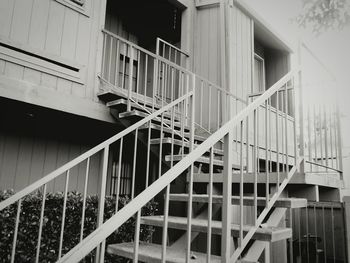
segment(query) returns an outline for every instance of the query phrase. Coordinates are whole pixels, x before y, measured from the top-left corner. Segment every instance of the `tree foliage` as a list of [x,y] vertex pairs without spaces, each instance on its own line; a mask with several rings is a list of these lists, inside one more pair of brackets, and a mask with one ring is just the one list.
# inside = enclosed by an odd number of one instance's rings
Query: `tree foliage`
[[303,8],[302,12],[296,19],[299,25],[305,28],[310,26],[315,34],[319,34],[329,30],[336,29],[341,29],[350,23],[350,9],[349,0],[302,0]]

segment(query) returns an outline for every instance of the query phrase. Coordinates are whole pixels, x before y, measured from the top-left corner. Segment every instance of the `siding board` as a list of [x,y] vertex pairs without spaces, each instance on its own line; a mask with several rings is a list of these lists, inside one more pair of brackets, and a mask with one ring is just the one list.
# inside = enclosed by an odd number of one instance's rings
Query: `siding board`
[[73,10],[69,9],[66,9],[65,19],[64,22],[63,29],[62,42],[61,51],[60,53],[62,57],[67,59],[74,60],[75,56],[78,25],[79,16],[77,12]]
[[8,37],[10,36],[12,20],[14,9],[15,4],[16,0],[0,0],[0,35],[3,36]]
[[64,21],[66,8],[60,4],[55,1],[53,1],[50,5],[48,21],[47,28],[47,33],[46,37],[45,50],[49,53],[56,55],[60,55],[61,46],[62,40],[63,25]]
[[15,3],[12,22],[10,38],[15,41],[22,43],[27,43],[30,25],[33,4],[33,0],[20,1],[16,0]]
[[45,0],[34,0],[33,8],[32,12],[31,21],[30,25],[31,25],[29,33],[28,44],[32,47],[42,50],[44,50],[47,31],[47,27],[50,5],[51,1]]

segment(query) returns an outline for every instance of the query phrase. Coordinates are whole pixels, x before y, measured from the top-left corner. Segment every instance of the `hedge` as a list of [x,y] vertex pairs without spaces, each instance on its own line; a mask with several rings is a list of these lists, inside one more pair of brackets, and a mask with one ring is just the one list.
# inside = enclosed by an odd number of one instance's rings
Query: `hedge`
[[[34,262],[37,244],[40,214],[42,199],[42,192],[36,192],[29,195],[22,200],[20,219],[16,249],[15,262]],[[57,261],[61,225],[64,193],[59,192],[57,193],[48,193],[46,197],[40,254],[40,262],[53,262]],[[74,191],[68,193],[62,254],[66,253],[80,241],[80,235],[83,195]],[[0,212],[0,258],[1,262],[8,262],[10,261],[17,208],[17,202]],[[94,195],[87,197],[86,201],[84,231],[84,238],[97,228],[96,227],[98,207],[98,196]],[[120,228],[107,238],[106,245],[116,243],[133,241],[134,235],[135,218],[132,217],[120,227]],[[104,214],[105,220],[111,217],[115,212],[115,197],[109,196],[106,197]],[[140,240],[145,241],[150,241],[155,228],[149,226],[141,225]],[[153,215],[157,210],[157,203],[152,201],[142,208],[142,215]],[[106,253],[105,262],[125,262],[128,260],[115,256]],[[118,206],[118,210],[123,207],[131,200],[126,196],[120,196]],[[0,191],[0,201],[5,199],[14,194],[12,190]],[[84,262],[93,262],[95,250],[85,258]]]

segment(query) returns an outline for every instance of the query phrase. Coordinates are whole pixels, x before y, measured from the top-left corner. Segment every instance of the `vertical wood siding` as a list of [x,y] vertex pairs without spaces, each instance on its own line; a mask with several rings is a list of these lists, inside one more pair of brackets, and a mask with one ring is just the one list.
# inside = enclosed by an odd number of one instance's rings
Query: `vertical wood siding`
[[[35,137],[14,135],[5,133],[0,133],[0,190],[9,189],[20,190],[51,172],[89,149],[88,145],[75,144],[63,141]],[[70,170],[70,179],[69,190],[76,190],[82,193],[84,185],[86,162],[83,163]],[[100,156],[96,155],[91,159],[88,190],[91,195],[98,192],[100,168]],[[62,176],[48,185],[48,191],[62,191],[64,188],[65,178]]]
[[89,63],[89,60],[95,58],[96,48],[97,43],[93,25],[98,19],[100,1],[94,0],[88,0],[89,17],[80,13],[54,0],[0,0],[0,38],[9,43],[13,43],[16,47],[39,51],[41,56],[46,56],[57,57],[81,66],[83,71],[81,80],[83,84],[63,79],[54,75],[48,74],[41,71],[9,62],[0,62],[0,73],[12,78],[23,80],[68,94],[87,99],[94,100],[96,95],[91,91],[94,87],[93,83],[87,83],[87,78],[88,74],[95,74],[95,63]]

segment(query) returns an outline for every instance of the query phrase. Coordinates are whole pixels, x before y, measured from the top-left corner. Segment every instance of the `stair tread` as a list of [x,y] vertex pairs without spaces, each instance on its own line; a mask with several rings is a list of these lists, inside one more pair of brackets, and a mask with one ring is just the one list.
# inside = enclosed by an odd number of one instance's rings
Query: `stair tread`
[[[209,157],[201,156],[195,162],[203,163],[208,164],[210,163],[210,159]],[[180,161],[188,154],[183,154],[185,155],[173,155],[173,161],[178,162],[176,161]],[[214,163],[213,161],[214,166],[219,166],[223,167],[224,165],[224,164],[223,160],[219,160],[214,158]],[[164,160],[168,162],[171,161],[171,155],[166,155]],[[240,166],[235,164],[232,165],[232,166],[234,170],[240,170]],[[247,167],[243,167],[244,170]]]
[[[120,113],[119,112],[119,117],[120,119],[133,117],[137,117],[144,118],[149,116],[149,113],[143,111],[137,110],[133,110]],[[181,123],[175,118],[174,125],[177,128],[182,128],[186,131],[190,129],[190,127],[185,125],[182,127]],[[167,113],[163,115],[168,118],[164,118],[163,117],[163,122],[170,126],[172,125],[170,118],[170,114]],[[152,121],[160,122],[161,120],[161,115],[158,116],[159,120],[154,120]]]
[[[291,237],[292,233],[290,228],[272,227],[266,227],[262,228],[258,228],[254,234],[253,239],[264,241],[268,241],[273,242],[286,239]],[[181,230],[187,230],[187,217],[168,216],[168,227]],[[145,216],[141,218],[142,225],[143,224],[162,227],[163,225],[164,216]],[[204,219],[192,218],[192,231],[203,232],[207,232],[208,220]],[[212,233],[221,235],[222,222],[213,220],[212,223]],[[239,224],[231,223],[231,232],[234,237],[238,237],[240,229]],[[253,226],[248,225],[244,225],[243,230],[246,234]]]
[[[161,262],[161,258],[162,246],[158,244],[149,243],[143,242],[139,242],[139,260],[143,262]],[[117,244],[113,244],[108,246],[107,251],[108,253],[115,254],[129,258],[133,259],[134,247],[134,243],[121,243]],[[182,263],[186,261],[185,255],[185,250],[174,249],[170,247],[167,247],[166,254],[166,262],[173,263]],[[191,262],[197,263],[206,262],[206,254],[198,252],[191,252],[197,258],[190,261]],[[214,262],[221,263],[221,257],[219,256],[212,255],[210,261],[211,262],[216,263]]]
[[[194,140],[197,141],[203,142],[204,141],[207,139],[206,137],[194,134]],[[151,129],[154,129],[159,131],[161,130],[161,126],[160,125],[155,123],[151,123]],[[170,134],[174,131],[170,128],[165,126],[163,126],[163,131],[166,133],[168,133]],[[147,129],[149,128],[149,124],[145,124],[139,128],[140,130],[143,129]],[[188,132],[184,132],[185,138],[189,139],[190,135]]]
[[[195,173],[193,178],[194,182],[201,183],[208,183],[209,181],[209,174],[207,173]],[[244,172],[244,183],[254,183],[254,174]],[[214,173],[213,176],[213,182],[216,183],[222,183],[224,178],[222,173]],[[269,174],[269,183],[272,184],[276,184],[277,182],[277,173],[273,172]],[[257,183],[266,183],[266,173],[258,173],[257,179]],[[232,173],[232,183],[240,183],[240,174],[236,172],[237,173]],[[280,176],[280,183],[287,177],[287,173],[282,173],[281,171]]]
[[[161,262],[162,245],[156,244],[143,242],[139,242],[139,261],[146,262]],[[108,253],[122,256],[128,258],[132,259],[134,251],[134,245],[133,241],[128,243],[124,243],[112,244],[108,245],[107,250]],[[168,246],[166,250],[166,262],[171,263],[182,263],[186,262],[185,254],[186,250],[180,250],[177,248],[173,248]],[[191,255],[196,256],[189,261],[195,263],[207,263],[207,255],[204,253],[191,251]],[[216,255],[210,255],[210,263],[221,263],[221,257]],[[237,263],[254,263],[250,261],[238,260]]]
[[[185,145],[183,146],[187,148],[191,145],[187,142],[184,142],[180,139],[174,139],[174,140],[170,137],[166,137],[162,139],[162,144],[169,144],[173,143],[175,145],[180,146]],[[215,148],[214,149],[214,154],[217,155],[223,155],[223,150]],[[161,141],[160,138],[155,138],[157,139],[151,139],[151,144],[160,144]]]
[[[274,207],[297,208],[307,207],[307,199],[301,198],[280,198],[275,202]],[[188,194],[170,194],[170,200],[175,201],[188,202]],[[207,203],[208,201],[209,195],[205,194],[193,194],[193,202],[198,202]],[[254,203],[254,197],[250,196],[244,196],[244,206],[252,206]],[[213,195],[212,203],[222,203],[222,195]],[[257,200],[258,206],[265,206],[266,202],[266,197],[258,197]],[[232,204],[238,205],[240,201],[240,196],[232,196]]]

